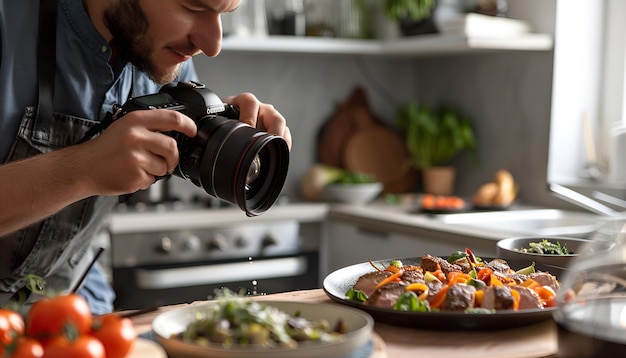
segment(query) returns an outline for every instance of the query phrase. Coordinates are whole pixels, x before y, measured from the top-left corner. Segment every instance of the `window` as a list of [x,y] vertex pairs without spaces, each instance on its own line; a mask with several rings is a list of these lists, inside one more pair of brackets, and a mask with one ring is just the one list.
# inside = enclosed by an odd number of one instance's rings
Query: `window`
[[[555,33],[553,85],[548,183],[596,188],[626,189],[626,30],[622,15],[626,12],[626,0],[558,0]],[[623,148],[619,151],[615,151],[613,132],[618,125],[625,129],[621,141]],[[601,170],[601,175],[595,177],[590,169],[594,160]],[[586,120],[591,125],[586,127]]]

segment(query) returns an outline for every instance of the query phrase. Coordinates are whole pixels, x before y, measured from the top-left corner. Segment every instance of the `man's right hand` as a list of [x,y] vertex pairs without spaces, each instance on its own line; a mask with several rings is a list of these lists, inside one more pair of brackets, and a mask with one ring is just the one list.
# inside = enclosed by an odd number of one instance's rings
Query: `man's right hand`
[[155,182],[156,177],[171,174],[178,164],[179,156],[176,140],[163,132],[178,131],[192,138],[196,135],[197,127],[194,121],[180,112],[170,110],[158,109],[133,111],[112,123],[104,132],[94,139],[81,145],[79,164],[82,163],[81,170],[86,180],[91,183],[94,193],[98,195],[117,195],[131,193],[141,189],[145,189]]
[[180,132],[193,138],[198,130],[193,120],[179,112],[171,110],[145,110],[132,112],[116,121],[97,137],[83,144],[72,146],[44,154],[13,162],[0,166],[0,236],[7,234],[45,218],[73,203],[88,197],[97,195],[114,196],[132,193],[148,187],[153,184],[157,176],[162,176],[173,171],[178,163],[179,155],[176,140],[162,133],[173,131]]

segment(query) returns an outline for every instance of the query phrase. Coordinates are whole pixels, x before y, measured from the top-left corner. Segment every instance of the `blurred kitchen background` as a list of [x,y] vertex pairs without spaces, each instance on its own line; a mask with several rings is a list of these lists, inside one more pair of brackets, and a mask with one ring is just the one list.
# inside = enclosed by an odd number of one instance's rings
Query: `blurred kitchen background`
[[[467,199],[500,168],[511,172],[519,188],[516,205],[594,215],[598,213],[559,197],[549,190],[549,184],[560,184],[583,194],[583,201],[599,190],[618,200],[625,194],[618,156],[613,155],[613,138],[621,138],[613,127],[623,119],[624,28],[610,15],[620,13],[624,5],[618,0],[438,0],[431,20],[435,32],[406,36],[385,14],[382,0],[243,0],[239,10],[223,16],[224,37],[222,53],[215,58],[194,57],[200,80],[221,97],[251,91],[263,102],[272,103],[287,119],[293,138],[289,172],[282,196],[274,208],[257,218],[246,218],[240,210],[216,201],[190,183],[176,177],[160,183],[126,203],[112,216],[103,245],[113,247],[103,260],[108,265],[123,308],[205,298],[212,288],[231,281],[253,293],[319,287],[321,278],[332,269],[364,260],[416,253],[447,254],[454,248],[476,247],[479,254],[495,254],[495,239],[524,234],[475,228],[465,231],[440,222],[432,226],[420,215],[403,212],[401,217],[384,217],[385,209],[372,204],[370,209],[303,201],[298,185],[307,171],[318,161],[318,138],[324,125],[357,88],[363,89],[372,114],[392,129],[396,109],[410,101],[426,104],[453,103],[473,120],[477,142],[476,161],[460,160],[452,162],[457,171],[454,194]],[[582,229],[574,234],[585,237],[596,217],[571,224]],[[251,275],[233,275],[247,267],[260,269]],[[268,272],[265,280],[261,271],[279,267],[283,275]],[[481,15],[476,22],[465,21],[469,13]],[[409,192],[419,192],[421,183],[417,179]],[[266,266],[256,265],[262,259],[270,260]]]

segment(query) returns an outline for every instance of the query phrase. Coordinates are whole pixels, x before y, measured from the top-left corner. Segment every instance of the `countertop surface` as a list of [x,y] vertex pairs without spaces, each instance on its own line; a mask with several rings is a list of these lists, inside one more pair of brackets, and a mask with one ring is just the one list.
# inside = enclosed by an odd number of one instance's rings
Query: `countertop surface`
[[[374,329],[375,335],[375,349],[371,358],[396,358],[426,356],[433,357],[450,356],[454,355],[465,358],[480,357],[520,358],[529,357],[549,357],[554,355],[557,350],[556,327],[553,321],[549,320],[530,326],[506,330],[461,332],[449,331],[442,332],[399,327],[377,322]],[[253,297],[256,300],[290,301],[303,302],[321,302],[334,304],[322,289],[315,289]],[[155,311],[131,318],[140,333],[151,330],[151,322],[158,315],[165,311],[186,306],[184,305],[164,306]],[[154,358],[154,350],[135,351],[131,358]],[[141,342],[142,347],[146,342]],[[197,304],[204,302],[193,302]]]
[[120,234],[126,233],[184,229],[285,220],[296,220],[301,223],[312,222],[323,222],[328,219],[350,221],[362,226],[373,225],[379,230],[402,231],[413,233],[440,233],[491,240],[497,240],[514,236],[544,235],[581,237],[596,230],[604,217],[586,212],[577,212],[520,205],[516,205],[507,210],[489,212],[485,211],[479,212],[471,211],[459,213],[434,215],[419,213],[414,206],[400,205],[390,205],[381,199],[365,205],[352,205],[336,203],[301,202],[277,205],[261,215],[254,217],[248,217],[238,208],[207,209],[203,208],[153,208],[147,211],[127,212],[115,212],[109,219],[108,227],[111,233]]

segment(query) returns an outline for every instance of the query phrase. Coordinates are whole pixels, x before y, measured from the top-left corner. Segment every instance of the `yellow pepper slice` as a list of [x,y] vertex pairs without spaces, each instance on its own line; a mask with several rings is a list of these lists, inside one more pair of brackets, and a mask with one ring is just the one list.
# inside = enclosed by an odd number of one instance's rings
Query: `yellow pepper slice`
[[422,293],[418,296],[418,300],[425,300],[428,296],[429,291],[429,287],[426,284],[422,283],[412,283],[406,287],[406,291],[421,291]]

